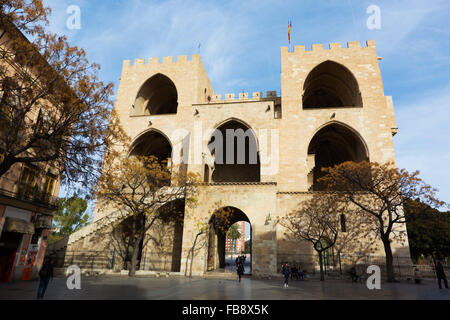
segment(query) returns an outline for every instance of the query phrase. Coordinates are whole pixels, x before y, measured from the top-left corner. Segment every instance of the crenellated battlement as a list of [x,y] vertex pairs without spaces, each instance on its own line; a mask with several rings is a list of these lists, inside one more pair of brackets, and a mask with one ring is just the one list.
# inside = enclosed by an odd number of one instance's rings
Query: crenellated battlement
[[341,43],[333,43],[329,44],[327,49],[323,44],[311,44],[311,50],[307,50],[305,45],[294,46],[294,50],[291,52],[288,51],[288,47],[282,47],[282,52],[290,54],[306,53],[305,54],[311,53],[315,53],[326,50],[340,50],[365,49],[369,48],[371,49],[376,48],[375,40],[368,40],[365,47],[361,46],[361,41],[355,41],[347,42],[347,47],[343,47]]
[[128,68],[141,67],[145,66],[147,67],[167,65],[180,65],[195,64],[200,62],[201,58],[199,54],[192,55],[190,61],[188,55],[183,55],[176,57],[176,59],[172,56],[163,57],[162,59],[158,58],[151,58],[147,60],[145,59],[135,59],[133,63],[129,60],[124,60],[123,65],[124,68]]
[[236,98],[236,93],[229,93],[224,96],[220,95],[221,94],[216,94],[211,97],[211,103],[226,103],[233,102],[233,103],[241,101],[258,101],[266,99],[274,99],[278,97],[277,92],[275,91],[267,91],[265,97],[263,96],[263,92],[253,92],[251,98],[249,94],[249,93],[244,92],[239,94]]

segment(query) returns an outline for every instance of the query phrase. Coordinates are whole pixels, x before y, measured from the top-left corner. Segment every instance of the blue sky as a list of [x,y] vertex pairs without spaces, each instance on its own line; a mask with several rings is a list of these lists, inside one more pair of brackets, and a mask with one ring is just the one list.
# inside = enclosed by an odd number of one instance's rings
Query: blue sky
[[[440,199],[450,203],[450,126],[447,122],[450,118],[450,1],[381,1],[377,0],[293,1],[211,1],[189,1],[111,0],[106,1],[80,0],[44,0],[53,9],[50,28],[53,32],[67,35],[71,43],[83,47],[87,52],[90,59],[102,65],[101,78],[118,86],[122,62],[127,59],[190,55],[200,52],[216,93],[220,94],[259,91],[280,90],[280,46],[287,46],[287,24],[290,16],[293,24],[293,44],[310,46],[315,43],[327,43],[339,42],[376,40],[378,53],[383,59],[380,63],[386,95],[393,95],[399,132],[394,139],[398,165],[409,170],[420,170],[422,178],[428,183],[440,190]],[[65,26],[69,15],[66,11],[70,5],[78,5],[81,10],[81,30],[70,30]],[[381,30],[368,30],[366,23],[370,15],[366,11],[370,5],[377,5],[381,11]]]

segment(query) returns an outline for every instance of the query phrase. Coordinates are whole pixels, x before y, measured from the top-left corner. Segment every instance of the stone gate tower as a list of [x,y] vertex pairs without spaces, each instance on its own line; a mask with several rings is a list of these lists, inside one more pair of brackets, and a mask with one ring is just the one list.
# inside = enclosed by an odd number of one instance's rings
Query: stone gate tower
[[[227,94],[223,97],[215,93],[199,55],[171,58],[128,61],[124,62],[115,108],[126,131],[134,139],[130,154],[153,155],[174,162],[183,158],[188,164],[188,170],[200,174],[205,182],[199,187],[198,202],[194,208],[184,207],[184,223],[161,222],[161,230],[148,235],[153,238],[140,254],[140,270],[147,272],[155,271],[180,272],[184,274],[190,249],[197,232],[195,222],[199,218],[209,222],[219,208],[230,208],[234,211],[231,223],[246,221],[251,224],[251,257],[252,275],[265,275],[277,273],[282,261],[300,263],[307,269],[316,268],[317,260],[310,245],[286,240],[281,227],[274,223],[277,217],[283,217],[314,192],[323,190],[318,180],[322,168],[349,161],[395,162],[393,137],[397,132],[392,98],[385,95],[374,41],[368,41],[363,48],[359,42],[349,42],[346,48],[337,43],[330,44],[329,49],[315,43],[310,51],[299,45],[290,53],[286,47],[281,48],[281,92]],[[106,239],[94,240],[99,231],[108,227],[112,212],[97,211],[92,225],[74,234],[62,245],[53,249],[72,253],[72,261],[83,264],[82,252],[85,257],[93,249],[97,254],[95,268],[104,269],[119,268],[111,263],[112,247]],[[211,225],[208,238],[203,239],[204,245],[197,250],[192,266],[193,273],[199,275],[225,267],[225,236]],[[245,162],[229,164],[220,161],[218,154],[209,148],[215,130],[223,133],[226,141],[229,129],[245,131]],[[393,243],[394,255],[409,261],[408,244]],[[250,163],[250,150],[256,150],[255,160]],[[384,256],[381,241],[376,255]],[[349,257],[360,252],[348,252]]]

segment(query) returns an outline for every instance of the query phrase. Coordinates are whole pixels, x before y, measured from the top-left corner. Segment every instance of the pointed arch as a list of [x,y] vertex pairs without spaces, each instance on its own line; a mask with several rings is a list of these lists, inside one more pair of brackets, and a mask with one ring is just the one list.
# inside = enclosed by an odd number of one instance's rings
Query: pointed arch
[[155,129],[150,129],[140,134],[133,142],[129,151],[129,156],[156,156],[160,161],[165,161],[172,158],[172,152],[173,148],[170,140],[162,131]]
[[178,104],[178,93],[175,84],[170,78],[165,75],[158,73],[147,80],[141,87],[137,95],[134,105],[135,115],[152,115],[173,114],[177,114]]
[[322,171],[323,168],[332,167],[347,161],[359,162],[364,161],[369,161],[369,152],[366,143],[359,133],[348,125],[336,121],[332,121],[319,128],[312,138],[308,147],[308,157],[314,157],[314,166],[308,177],[313,191],[322,191],[326,188],[318,181],[324,174]]
[[362,107],[362,100],[358,83],[354,75],[348,68],[343,65],[333,61],[328,60],[316,66],[309,74],[304,83],[303,92],[303,109],[320,108],[358,107]]
[[260,182],[261,177],[260,170],[260,161],[257,136],[253,129],[242,120],[232,118],[220,123],[213,132],[208,144],[209,151],[214,159],[214,166],[212,176],[212,182]]

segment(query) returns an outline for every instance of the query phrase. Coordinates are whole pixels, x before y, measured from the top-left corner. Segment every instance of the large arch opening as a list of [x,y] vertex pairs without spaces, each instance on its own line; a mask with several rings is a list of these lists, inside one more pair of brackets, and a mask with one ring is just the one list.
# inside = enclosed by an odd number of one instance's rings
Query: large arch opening
[[209,150],[214,159],[214,168],[212,168],[212,182],[260,182],[260,160],[256,135],[253,130],[243,123],[236,120],[230,120],[220,126],[215,130],[211,139],[208,145]]
[[303,109],[320,108],[328,108],[351,107],[362,106],[362,100],[357,80],[351,72],[347,68],[342,65],[332,61],[325,61],[313,69],[308,76],[304,84],[303,93]]
[[181,268],[182,246],[185,205],[184,199],[179,199],[165,204],[158,209],[158,219],[149,227],[148,227],[153,217],[144,215],[133,215],[127,218],[118,225],[111,234],[113,238],[113,243],[116,254],[122,258],[122,270],[130,270],[133,252],[132,239],[138,235],[141,230],[148,230],[144,238],[139,244],[136,269],[137,270],[179,272]]
[[308,176],[309,183],[313,191],[325,191],[325,186],[317,180],[325,175],[322,171],[323,168],[332,167],[348,161],[358,162],[365,161],[369,161],[369,156],[367,148],[363,140],[355,131],[344,125],[336,123],[332,123],[319,130],[313,138],[308,149],[308,157],[314,158],[314,167],[311,171]]
[[167,161],[170,165],[172,157],[172,146],[170,142],[167,137],[158,131],[152,130],[145,133],[138,138],[133,144],[131,149],[130,156],[152,156],[156,157],[160,161]]
[[160,217],[146,235],[146,245],[142,254],[141,270],[158,271],[163,271],[180,272],[181,268],[183,231],[185,210],[185,200],[181,199],[167,203],[158,210]]
[[152,115],[173,114],[177,114],[178,104],[178,92],[173,82],[166,76],[161,74],[157,74],[145,82],[138,94],[134,106],[136,115]]
[[[246,214],[242,211],[234,207],[224,207],[217,210],[212,216],[209,223],[210,227],[208,246],[208,252],[207,271],[224,272],[235,273],[235,259],[244,255],[245,257],[245,274],[251,274],[252,248],[252,229],[250,221]],[[239,230],[239,238],[231,236],[231,230],[234,227]]]

